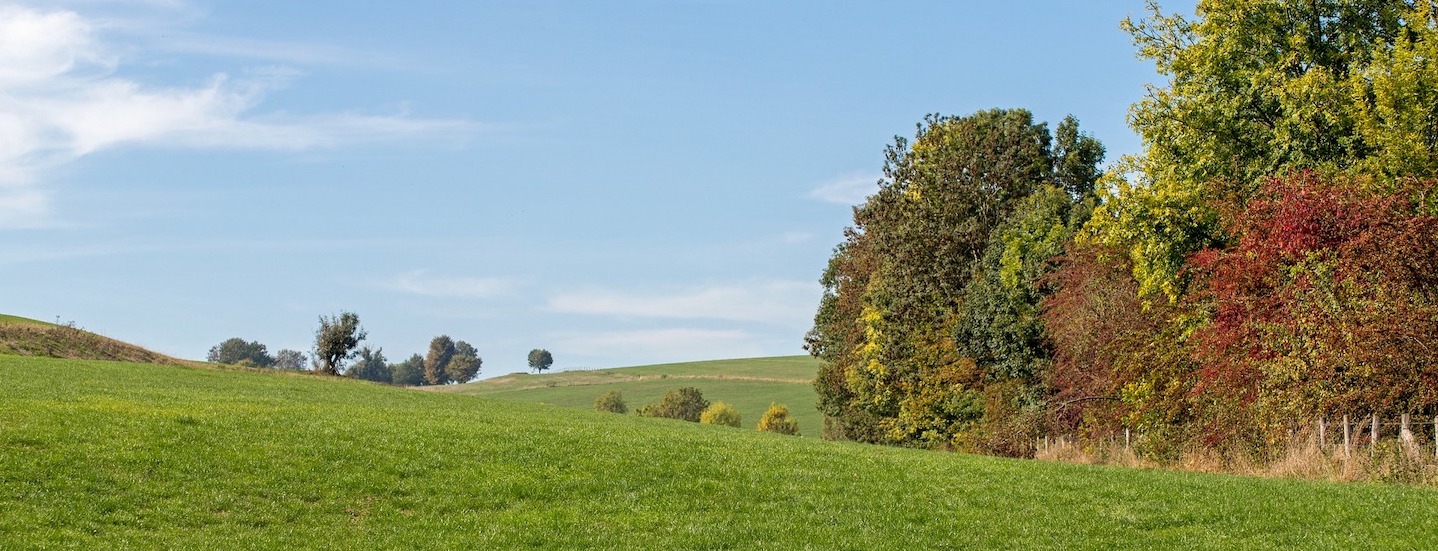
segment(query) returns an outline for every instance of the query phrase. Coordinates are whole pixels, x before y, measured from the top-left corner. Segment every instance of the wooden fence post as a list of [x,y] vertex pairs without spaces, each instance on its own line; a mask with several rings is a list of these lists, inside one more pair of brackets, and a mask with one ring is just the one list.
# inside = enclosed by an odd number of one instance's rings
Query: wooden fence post
[[1411,452],[1415,451],[1415,438],[1411,429],[1410,414],[1404,412],[1400,417],[1400,430],[1399,434],[1400,440],[1407,451]]
[[1125,449],[1126,451],[1130,449],[1130,430],[1129,426],[1124,428],[1125,440]]
[[1438,416],[1434,416],[1434,430],[1435,452],[1435,459],[1438,459]]
[[1370,449],[1376,449],[1379,437],[1379,418],[1377,413],[1373,413],[1371,420],[1371,430],[1370,432],[1371,436]]
[[1326,448],[1326,420],[1321,416],[1318,421],[1318,437],[1319,449],[1322,450]]
[[[1351,424],[1348,415],[1346,414],[1342,418],[1343,428],[1344,452],[1346,458],[1351,454]],[[1435,423],[1438,423],[1438,418],[1435,418]]]

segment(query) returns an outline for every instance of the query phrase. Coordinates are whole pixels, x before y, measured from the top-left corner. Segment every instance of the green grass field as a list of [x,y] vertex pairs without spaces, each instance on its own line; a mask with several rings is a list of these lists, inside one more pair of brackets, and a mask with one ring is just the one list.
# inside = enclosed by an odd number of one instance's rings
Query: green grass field
[[0,356],[0,548],[289,549],[295,548],[808,549],[1018,548],[1039,549],[1425,549],[1438,545],[1438,490],[1396,486],[1326,483],[1058,464],[837,443],[712,426],[426,392],[299,374]]
[[754,428],[763,412],[773,403],[786,404],[798,424],[802,435],[818,437],[821,433],[822,417],[816,408],[817,396],[811,384],[821,363],[809,356],[792,356],[678,363],[598,370],[574,371],[535,375],[513,374],[468,384],[432,388],[437,391],[585,409],[592,409],[596,397],[609,390],[619,390],[632,412],[645,404],[658,402],[667,390],[683,386],[697,387],[708,401],[728,401],[739,410],[744,428]]
[[30,325],[51,326],[55,325],[50,323],[23,317],[1,314],[0,315],[0,324],[13,324]]

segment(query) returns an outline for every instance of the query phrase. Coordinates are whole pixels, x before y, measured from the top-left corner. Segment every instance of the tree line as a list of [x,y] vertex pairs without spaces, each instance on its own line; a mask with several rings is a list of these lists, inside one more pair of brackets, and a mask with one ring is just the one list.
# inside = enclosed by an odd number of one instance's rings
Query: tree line
[[1032,456],[1037,437],[1070,433],[1094,439],[1130,428],[1155,437],[1140,442],[1139,453],[1166,460],[1192,445],[1264,453],[1287,441],[1296,425],[1321,417],[1438,413],[1438,90],[1438,21],[1432,1],[1200,1],[1198,18],[1167,14],[1153,1],[1145,18],[1122,22],[1139,50],[1166,78],[1131,109],[1130,123],[1143,139],[1144,151],[1102,167],[1105,149],[1070,116],[1051,130],[1024,109],[985,110],[967,116],[926,116],[911,140],[897,138],[886,150],[880,188],[862,204],[820,278],[825,290],[804,346],[826,362],[815,382],[826,438]]
[[[230,338],[211,348],[206,361],[241,366],[297,370],[310,369],[321,374],[349,377],[402,386],[440,385],[469,382],[479,375],[483,362],[475,348],[467,342],[443,334],[433,338],[425,355],[415,354],[400,362],[390,364],[381,347],[360,346],[368,335],[354,312],[342,312],[334,316],[320,316],[311,355],[284,348],[272,356],[264,344],[239,338]],[[529,353],[528,363],[531,369],[541,372],[550,368],[554,361],[551,353],[543,349],[534,349]]]

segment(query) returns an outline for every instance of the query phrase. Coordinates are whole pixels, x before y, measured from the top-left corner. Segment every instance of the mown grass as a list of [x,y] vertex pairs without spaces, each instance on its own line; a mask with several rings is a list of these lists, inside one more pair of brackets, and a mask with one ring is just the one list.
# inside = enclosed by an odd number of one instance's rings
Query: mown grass
[[697,387],[708,401],[724,401],[734,405],[740,413],[744,427],[753,428],[771,403],[786,404],[799,425],[801,434],[817,437],[821,434],[822,418],[816,407],[818,398],[811,384],[821,363],[810,356],[791,356],[676,363],[597,370],[573,371],[535,375],[513,374],[462,385],[432,387],[435,391],[479,396],[592,410],[595,399],[606,391],[619,389],[631,411],[650,403],[656,403],[669,390],[684,386]]
[[5,548],[447,548],[666,549],[1163,548],[1316,549],[1433,548],[1438,542],[1438,491],[1413,487],[1327,483],[1083,466],[854,445],[687,423],[409,390],[307,375],[0,356],[0,540]]

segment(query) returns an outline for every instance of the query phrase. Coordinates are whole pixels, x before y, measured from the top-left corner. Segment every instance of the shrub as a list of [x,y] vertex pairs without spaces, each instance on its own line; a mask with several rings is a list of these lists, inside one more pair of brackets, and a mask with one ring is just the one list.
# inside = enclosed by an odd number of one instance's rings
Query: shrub
[[789,435],[799,435],[797,422],[789,417],[789,411],[786,405],[779,404],[772,404],[761,418],[757,426],[758,430],[772,432]]
[[714,403],[707,408],[703,410],[700,416],[700,423],[736,427],[741,426],[741,418],[738,411],[731,405],[725,402],[720,401]]
[[640,409],[639,414],[643,416],[678,419],[694,422],[699,422],[701,413],[709,406],[709,402],[702,397],[702,393],[695,387],[682,387],[669,390],[658,404],[652,404]]
[[627,413],[628,409],[619,390],[609,390],[598,397],[595,401],[595,411],[623,414]]

